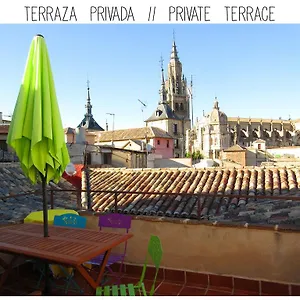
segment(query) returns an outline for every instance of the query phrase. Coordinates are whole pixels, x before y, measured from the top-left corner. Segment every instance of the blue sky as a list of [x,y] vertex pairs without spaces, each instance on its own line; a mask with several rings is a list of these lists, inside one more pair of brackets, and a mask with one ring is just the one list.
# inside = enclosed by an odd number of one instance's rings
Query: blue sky
[[[111,130],[112,117],[105,113],[115,113],[115,129],[144,126],[143,120],[151,115],[159,100],[160,76],[160,55],[164,58],[166,70],[169,61],[174,29],[176,33],[176,41],[184,73],[189,79],[192,74],[194,78],[194,119],[211,110],[215,95],[219,100],[220,108],[229,116],[275,118],[300,118],[300,25],[114,25],[38,25],[0,25],[0,34],[2,41],[0,49],[0,110],[5,114],[12,113],[14,108],[22,78],[30,43],[37,32],[45,36],[51,61],[59,104],[64,126],[77,126],[85,112],[87,74],[90,82],[93,116],[103,128],[107,119]],[[148,105],[142,116],[141,106],[137,99],[140,99]]]

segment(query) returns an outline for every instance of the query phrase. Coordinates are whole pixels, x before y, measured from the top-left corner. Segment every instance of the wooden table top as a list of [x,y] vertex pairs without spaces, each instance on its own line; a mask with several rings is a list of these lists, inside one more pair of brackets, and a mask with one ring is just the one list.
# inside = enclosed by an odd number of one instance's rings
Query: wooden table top
[[49,226],[49,237],[44,237],[43,232],[43,224],[31,223],[24,223],[24,224],[9,226],[0,228],[0,252],[18,254],[47,260],[48,261],[74,266],[82,264],[90,259],[107,251],[124,242],[133,236],[132,234],[123,234],[86,229],[82,229],[66,227]]

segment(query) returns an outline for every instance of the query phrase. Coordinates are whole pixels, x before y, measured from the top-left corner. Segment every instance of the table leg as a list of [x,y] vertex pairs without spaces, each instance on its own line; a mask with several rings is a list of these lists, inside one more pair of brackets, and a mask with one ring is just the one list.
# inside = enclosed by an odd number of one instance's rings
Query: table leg
[[0,266],[4,268],[5,271],[4,272],[1,277],[0,282],[0,292],[2,289],[3,285],[6,280],[8,275],[12,268],[13,264],[16,260],[19,257],[17,256],[13,256],[10,262],[8,263],[1,258],[0,259]]
[[45,280],[45,285],[43,290],[42,293],[43,296],[47,296],[51,295],[51,291],[50,280],[50,273],[49,266],[48,262],[45,262],[44,264]]
[[96,281],[92,278],[92,277],[82,265],[76,266],[76,270],[78,270],[81,275],[82,275],[92,288],[96,290],[96,289],[99,285],[103,276],[108,259],[111,252],[111,249],[107,251],[106,252],[104,256],[102,264],[101,264],[99,273],[97,278]]
[[109,249],[109,250],[105,252],[105,254],[103,258],[102,265],[101,263],[100,269],[96,282],[96,283],[98,287],[103,277],[106,265],[112,249]]

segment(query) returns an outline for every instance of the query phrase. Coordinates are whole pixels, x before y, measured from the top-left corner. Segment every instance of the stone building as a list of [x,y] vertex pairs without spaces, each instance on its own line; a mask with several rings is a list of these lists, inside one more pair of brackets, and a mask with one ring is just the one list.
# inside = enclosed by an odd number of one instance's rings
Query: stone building
[[220,110],[217,98],[215,98],[213,109],[209,114],[203,116],[195,125],[190,136],[194,137],[192,142],[194,151],[199,150],[205,157],[214,158],[219,158],[220,152],[234,145],[239,145],[243,147],[252,147],[257,140],[263,140],[265,149],[266,148],[292,146],[300,145],[300,120],[293,120],[252,118],[228,117],[225,113]]
[[186,147],[187,131],[191,128],[189,95],[187,89],[187,81],[182,71],[182,65],[179,59],[176,43],[173,41],[171,56],[168,66],[168,77],[166,81],[164,77],[163,61],[161,68],[161,79],[160,100],[156,109],[152,115],[145,121],[147,126],[160,128],[168,133],[174,140],[174,157],[185,157]]
[[199,121],[196,125],[194,145],[194,151],[199,151],[206,157],[211,158],[215,158],[219,157],[220,152],[230,147],[230,134],[228,130],[228,119],[225,113],[220,110],[219,105],[217,98],[215,98],[213,109],[211,113],[199,120]]

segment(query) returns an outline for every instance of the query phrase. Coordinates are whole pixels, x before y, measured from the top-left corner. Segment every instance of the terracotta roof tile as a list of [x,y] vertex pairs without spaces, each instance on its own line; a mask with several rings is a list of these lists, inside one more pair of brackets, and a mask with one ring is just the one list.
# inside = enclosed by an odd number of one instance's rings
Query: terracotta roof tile
[[246,149],[246,148],[241,146],[237,144],[236,144],[222,151],[227,152],[234,152],[245,151]]
[[162,138],[172,138],[167,132],[159,128],[153,127],[143,127],[141,128],[134,128],[118,130],[110,131],[104,131],[100,133],[99,132],[99,137],[98,141],[101,142],[107,142],[112,140],[116,141],[131,140],[145,139],[146,134],[148,139],[149,138],[157,137]]
[[[300,169],[275,168],[265,169],[261,168],[229,169],[216,168],[200,169],[185,168],[181,169],[90,169],[91,190],[123,191],[136,192],[138,194],[119,194],[117,198],[119,211],[123,213],[184,218],[198,218],[198,210],[202,218],[214,220],[244,221],[251,223],[266,223],[276,221],[283,223],[300,224],[300,215],[294,211],[300,212],[300,201],[290,201],[293,196],[300,196]],[[91,193],[93,201],[93,209],[100,212],[114,210],[114,194],[100,193]],[[184,193],[191,193],[196,195],[142,195],[137,192]],[[196,193],[211,193],[212,196],[200,195],[200,205],[199,210]],[[248,196],[262,195],[269,197],[263,199],[249,198]],[[286,199],[273,200],[271,196],[279,196],[286,195]],[[243,198],[238,195],[245,195]],[[232,197],[228,195],[237,195]],[[85,184],[83,181],[83,189]]]
[[[2,163],[0,166],[0,197],[11,196],[10,198],[2,199],[0,198],[0,224],[7,223],[12,223],[21,221],[32,211],[42,210],[42,203],[40,195],[30,195],[15,197],[16,195],[39,191],[42,185],[32,185],[25,175],[24,175],[19,163]],[[62,208],[76,208],[77,204],[76,194],[57,192],[54,195],[54,206]],[[51,187],[54,189],[74,189],[74,187],[64,179],[63,179],[57,184],[51,183]]]

